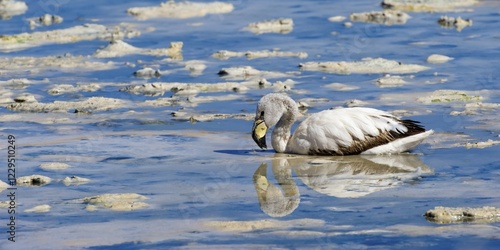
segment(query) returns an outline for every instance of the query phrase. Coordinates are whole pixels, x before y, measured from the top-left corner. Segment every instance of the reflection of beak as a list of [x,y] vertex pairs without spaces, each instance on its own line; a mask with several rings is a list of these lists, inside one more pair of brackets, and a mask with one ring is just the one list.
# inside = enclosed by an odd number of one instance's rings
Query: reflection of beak
[[260,148],[263,149],[267,148],[266,143],[266,138],[265,138],[267,130],[267,127],[264,121],[260,119],[256,120],[255,120],[253,125],[252,132],[252,137],[253,139]]
[[265,193],[268,188],[270,184],[267,178],[267,173],[266,175],[267,168],[267,164],[263,162],[255,172],[253,176],[254,185],[258,195],[259,195],[259,199],[262,198],[265,200]]

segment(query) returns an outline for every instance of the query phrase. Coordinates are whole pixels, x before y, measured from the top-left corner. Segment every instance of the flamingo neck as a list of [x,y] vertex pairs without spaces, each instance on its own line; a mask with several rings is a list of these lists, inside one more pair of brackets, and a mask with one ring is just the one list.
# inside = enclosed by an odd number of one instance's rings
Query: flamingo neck
[[286,147],[290,138],[291,130],[292,126],[296,120],[298,114],[298,110],[295,103],[291,104],[286,106],[288,106],[283,113],[280,119],[276,125],[272,133],[271,139],[272,145],[276,152],[281,153],[285,152]]

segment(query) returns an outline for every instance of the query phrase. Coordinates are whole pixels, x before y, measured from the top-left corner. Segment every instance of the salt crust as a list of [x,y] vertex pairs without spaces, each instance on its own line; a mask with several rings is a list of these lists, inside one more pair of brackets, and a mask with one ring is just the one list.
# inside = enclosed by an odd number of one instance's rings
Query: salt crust
[[0,20],[3,19],[9,19],[13,16],[20,15],[24,14],[27,11],[28,7],[25,2],[13,0],[0,0]]
[[123,107],[126,103],[122,100],[113,98],[97,97],[91,97],[80,101],[55,101],[51,103],[41,103],[37,102],[25,103],[27,102],[19,103],[13,103],[8,105],[7,107],[12,110],[16,111],[39,112],[66,112],[70,111],[74,112],[89,111],[87,112],[95,111],[99,111],[113,109]]
[[187,70],[191,76],[200,76],[207,67],[207,63],[209,62],[202,60],[180,60],[177,58],[172,57],[168,57],[168,58],[163,59],[159,62],[162,63],[174,64],[182,67],[182,68],[163,70],[156,69],[161,75],[168,74],[172,74],[182,70]]
[[44,163],[40,164],[40,168],[41,168],[45,170],[62,170],[67,168],[71,166],[70,165],[65,163],[56,162],[53,162],[49,163]]
[[277,78],[286,77],[290,75],[297,74],[297,72],[290,72],[286,73],[274,71],[269,71],[259,70],[254,68],[250,66],[241,66],[237,67],[222,68],[218,73],[218,75],[228,80],[241,80],[257,78]]
[[331,16],[333,17],[329,17],[328,20],[328,21],[333,22],[341,22],[345,20],[347,18],[343,16]]
[[352,13],[349,17],[351,21],[356,22],[369,22],[387,25],[404,24],[410,19],[410,16],[404,12],[399,11],[395,10],[386,10],[384,11],[377,11],[358,13]]
[[351,85],[339,83],[332,83],[330,84],[324,85],[324,87],[336,90],[337,91],[349,91],[359,89],[359,88],[360,87]]
[[404,80],[402,76],[392,75],[387,74],[379,78],[375,81],[376,85],[382,88],[389,87],[396,87],[404,85],[408,83],[408,82]]
[[24,210],[24,212],[29,213],[45,213],[50,211],[51,207],[50,205],[46,204],[42,205],[40,205],[33,207],[34,208]]
[[51,95],[59,95],[68,93],[85,92],[94,92],[100,89],[101,87],[99,84],[95,83],[90,83],[88,84],[80,84],[75,86],[68,84],[61,84],[55,85],[50,89],[47,92]]
[[0,181],[0,192],[1,192],[9,187],[10,187],[10,185],[6,183],[1,180]]
[[496,111],[496,109],[500,108],[500,104],[498,103],[493,103],[473,102],[469,102],[471,103],[466,103],[465,108],[463,111],[454,111],[450,112],[450,115],[455,115],[453,116],[462,115],[477,115],[482,113],[482,111],[488,111],[492,112]]
[[430,143],[430,148],[433,149],[451,148],[462,147],[472,140],[473,140],[470,136],[465,134],[447,133],[435,133],[431,138],[426,141]]
[[120,25],[113,27],[107,27],[103,25],[95,24],[85,24],[63,29],[59,29],[41,32],[23,33],[12,35],[6,35],[0,36],[0,50],[5,52],[25,49],[42,45],[56,43],[64,44],[65,43],[74,43],[80,41],[97,40],[95,39],[104,40],[116,40],[134,37],[140,35],[140,32],[136,30],[130,29],[125,25]]
[[395,9],[403,11],[412,12],[450,12],[471,11],[466,8],[474,5],[479,2],[476,0],[452,0],[454,1],[446,0],[424,0],[426,1],[418,0],[382,0],[382,6],[387,9]]
[[271,229],[297,228],[300,228],[312,226],[312,227],[317,226],[322,227],[325,223],[325,221],[318,219],[298,219],[294,220],[266,220],[244,221],[209,221],[204,223],[203,226],[208,227],[215,228],[221,231],[230,232],[244,232],[260,230]]
[[370,103],[357,99],[352,99],[347,101],[343,104],[347,107],[359,107],[368,106],[369,104]]
[[154,69],[149,67],[145,67],[134,72],[134,76],[140,78],[152,78],[159,77],[164,74],[158,69]]
[[457,90],[447,89],[441,89],[436,91],[428,92],[400,93],[393,93],[381,94],[378,99],[386,105],[398,105],[408,103],[439,104],[462,103],[476,103],[485,99],[489,96],[496,93],[490,90],[470,91]]
[[47,14],[45,14],[39,17],[33,18],[26,19],[29,23],[30,29],[34,29],[42,25],[47,26],[49,26],[55,24],[61,23],[63,22],[63,18],[59,16],[55,15]]
[[429,56],[426,61],[430,63],[438,64],[445,63],[449,61],[454,59],[454,58],[443,55],[437,54],[433,54]]
[[500,222],[500,208],[487,206],[477,208],[467,207],[447,207],[439,206],[430,210],[425,213],[426,218],[431,221],[442,224],[455,223],[465,222],[488,223]]
[[87,183],[91,181],[90,179],[77,176],[73,176],[69,177],[65,177],[62,181],[62,182],[65,186],[69,186],[71,185],[76,186]]
[[[496,145],[500,145],[500,141],[496,140],[489,139],[486,141],[481,142],[469,143],[469,142],[465,144],[465,147],[469,149],[472,148],[478,148],[480,149],[490,147]],[[500,214],[500,211],[499,212]],[[499,216],[500,218],[500,215]]]
[[231,3],[215,2],[210,2],[206,3],[185,1],[180,2],[170,1],[166,1],[165,3],[161,3],[160,6],[146,7],[137,7],[129,8],[126,12],[132,15],[136,18],[140,20],[144,20],[156,18],[174,18],[181,19],[197,17],[202,17],[209,14],[223,14],[232,12],[234,8]]
[[252,23],[248,24],[246,28],[245,29],[255,34],[274,33],[286,34],[291,32],[293,29],[293,20],[290,18],[279,18],[281,19],[276,19],[257,22]]
[[442,16],[438,21],[439,25],[444,28],[454,28],[459,32],[461,32],[465,27],[469,27],[473,24],[472,20],[468,19],[462,19],[461,17],[453,18],[455,17]]
[[172,119],[180,121],[188,121],[192,123],[199,122],[204,122],[223,119],[236,119],[245,120],[249,121],[254,119],[254,114],[248,114],[243,113],[237,114],[225,114],[221,113],[211,114],[201,114],[192,112],[182,111],[175,111],[177,112],[172,112],[173,119],[172,117]]
[[331,73],[343,74],[362,73],[397,73],[401,74],[410,73],[414,73],[430,69],[425,66],[414,64],[404,64],[400,62],[392,60],[381,58],[364,58],[360,61],[351,62],[341,61],[315,62],[308,62],[299,64],[299,66],[302,70],[319,71],[323,71]]
[[425,104],[437,103],[460,102],[468,102],[479,101],[483,99],[483,97],[479,95],[474,95],[473,92],[468,91],[454,90],[437,90],[424,96],[418,97],[417,100],[418,101]]
[[15,97],[14,97],[13,101],[19,103],[32,103],[37,102],[35,96],[27,93],[23,93],[19,95]]
[[217,101],[229,101],[240,100],[244,97],[242,95],[234,94],[230,94],[219,96],[206,96],[184,95],[175,95],[171,97],[159,98],[152,100],[147,100],[141,105],[148,106],[152,106],[156,107],[161,106],[172,106],[176,105],[184,107],[195,107],[199,105],[199,104]]
[[151,96],[157,96],[162,95],[166,92],[171,92],[177,95],[195,95],[201,92],[225,92],[223,91],[242,92],[250,89],[254,89],[273,86],[276,91],[280,90],[293,88],[295,81],[288,79],[284,81],[277,81],[273,84],[265,79],[256,79],[242,82],[231,82],[209,83],[184,83],[172,82],[170,83],[160,82],[138,85],[129,86],[121,89],[120,91]]
[[[7,208],[11,205],[10,204],[9,205],[10,201],[0,201],[0,208]],[[5,189],[0,189],[1,190],[3,191]]]
[[146,208],[150,206],[141,200],[145,200],[148,197],[134,193],[122,193],[110,194],[108,193],[95,196],[85,197],[81,199],[71,201],[75,203],[80,203],[87,204],[86,209],[88,211],[94,211],[100,208],[108,209],[114,211],[131,211]]
[[170,56],[179,58],[183,57],[181,55],[183,44],[182,42],[171,42],[169,48],[151,49],[145,49],[136,47],[129,44],[120,40],[113,40],[105,47],[96,51],[94,54],[95,57],[100,58],[106,58],[119,57],[132,54],[152,55],[157,56]]
[[7,80],[3,81],[0,81],[0,86],[12,87],[17,88],[23,88],[29,85],[37,83],[48,83],[49,81],[48,79],[38,80],[29,79],[25,78],[15,78]]
[[19,186],[41,186],[49,184],[52,181],[51,178],[45,176],[39,175],[32,175],[30,176],[24,176],[16,178],[16,184]]
[[92,60],[92,58],[88,56],[81,56],[65,55],[63,56],[30,57],[4,57],[0,58],[0,75],[22,74],[23,75],[30,74],[35,75],[48,69],[56,69],[63,72],[84,71],[96,71],[112,69],[118,66],[113,62],[100,62]]
[[248,59],[266,58],[273,57],[297,57],[302,59],[308,57],[308,54],[305,52],[293,52],[274,50],[249,51],[245,52],[239,52],[224,50],[219,50],[211,56],[217,59],[224,60],[228,59],[232,57],[242,57],[244,56]]

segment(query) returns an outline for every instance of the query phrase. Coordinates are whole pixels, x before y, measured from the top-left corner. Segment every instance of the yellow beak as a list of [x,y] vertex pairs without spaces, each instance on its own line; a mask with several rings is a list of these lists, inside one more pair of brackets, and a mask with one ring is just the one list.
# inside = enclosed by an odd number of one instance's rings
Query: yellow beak
[[263,149],[267,148],[266,143],[266,138],[265,138],[267,130],[268,129],[264,121],[265,120],[257,119],[259,120],[255,120],[253,125],[252,132],[252,137],[253,139],[260,148]]

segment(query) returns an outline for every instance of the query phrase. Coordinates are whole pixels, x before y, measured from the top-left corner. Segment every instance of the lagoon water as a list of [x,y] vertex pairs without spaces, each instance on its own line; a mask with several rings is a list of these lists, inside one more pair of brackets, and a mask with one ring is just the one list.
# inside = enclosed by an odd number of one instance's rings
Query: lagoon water
[[[102,63],[95,67],[33,64],[0,69],[0,114],[1,150],[7,152],[7,135],[16,136],[16,177],[36,174],[50,177],[53,182],[42,186],[18,186],[16,192],[16,242],[10,242],[5,232],[0,243],[3,249],[211,249],[239,248],[260,249],[496,249],[500,241],[499,221],[442,224],[426,220],[423,213],[437,206],[456,207],[500,206],[500,137],[500,70],[500,4],[496,1],[481,1],[458,12],[406,12],[412,17],[403,24],[387,24],[349,21],[350,13],[383,11],[379,1],[227,1],[235,8],[230,12],[183,19],[161,18],[139,20],[126,12],[131,7],[159,6],[160,1],[108,1],[104,4],[86,1],[26,1],[28,11],[0,21],[0,34],[5,36],[62,29],[90,23],[113,27],[119,25],[141,33],[122,41],[143,49],[167,48],[171,42],[183,41],[181,57],[134,54],[109,58],[95,58],[92,54],[108,45],[109,39],[92,39],[63,43],[52,42],[11,50],[0,49],[3,60],[25,57],[84,57],[84,61]],[[304,115],[359,100],[363,105],[389,111],[421,122],[437,132],[410,154],[390,156],[309,157],[284,155],[258,149],[250,137],[253,111],[261,95],[281,90],[309,105]],[[382,73],[337,74],[326,71],[300,70],[299,63],[335,61],[354,62],[368,57],[395,60],[404,64],[419,64],[430,68],[421,72],[390,75],[402,77],[404,83],[382,85],[378,79],[390,77]],[[22,94],[32,95],[40,103],[75,102],[94,97],[113,98],[122,102],[119,106],[96,108],[88,107],[57,110],[14,110],[8,107]],[[197,90],[186,94],[176,88],[152,95],[123,91],[127,87],[153,83],[191,83],[218,84],[231,81],[249,87],[215,91]],[[118,193],[138,193],[147,199],[133,202],[130,211],[116,211],[111,205],[83,204],[81,198]],[[220,60],[211,55],[221,50],[240,52],[275,49],[286,52],[306,52],[308,57],[275,57],[248,59],[244,56]],[[255,34],[244,29],[248,24],[278,18],[293,18],[293,29],[289,32]],[[63,22],[30,30],[27,19],[47,13],[62,16]],[[219,76],[220,69],[247,65],[264,72],[257,76]],[[473,20],[472,25],[459,30],[439,26],[438,19],[444,15]],[[92,84],[100,86],[94,91],[78,90],[56,94],[48,91],[62,84],[77,86]],[[137,78],[133,73],[145,66],[161,71],[161,77]],[[454,58],[446,63],[435,64],[425,61],[433,53]],[[91,180],[79,185],[65,185],[61,180],[72,175]],[[41,163],[67,163],[70,167],[59,170],[41,169]],[[184,64],[195,61],[204,67],[202,71],[188,71]],[[24,211],[45,203],[51,207],[48,212]],[[350,86],[344,91],[329,87],[333,82]],[[9,223],[6,207],[1,210],[3,225]],[[265,77],[269,84],[244,85]],[[348,18],[340,22],[328,21],[334,15]],[[14,84],[8,80],[23,78],[24,84]],[[8,190],[3,190],[0,201],[7,200]],[[7,164],[5,170],[0,179],[7,182]],[[452,90],[440,96],[438,90]]]

